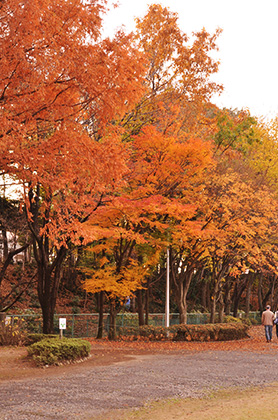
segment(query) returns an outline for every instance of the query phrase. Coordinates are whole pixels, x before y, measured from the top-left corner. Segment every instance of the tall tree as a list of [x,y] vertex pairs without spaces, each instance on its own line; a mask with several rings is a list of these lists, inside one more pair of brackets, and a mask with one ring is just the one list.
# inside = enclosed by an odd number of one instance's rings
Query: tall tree
[[190,136],[198,136],[200,131],[204,131],[211,96],[216,93],[221,93],[222,87],[211,80],[211,76],[218,71],[218,62],[212,58],[211,52],[217,50],[216,42],[221,30],[217,30],[212,36],[205,30],[195,33],[191,40],[179,27],[177,14],[158,4],[151,4],[144,18],[138,18],[135,33],[139,49],[144,55],[147,67],[145,78],[146,92],[131,112],[126,114],[122,122],[126,131],[125,136],[127,137],[131,134],[137,134],[146,125],[155,124],[163,132],[176,135],[182,131]]
[[[168,231],[168,242],[170,238],[171,217],[186,218],[191,217],[195,207],[190,200],[194,197],[194,182],[196,175],[208,165],[210,160],[210,145],[202,142],[195,134],[200,118],[204,123],[204,115],[208,108],[209,100],[212,94],[221,91],[221,87],[210,81],[210,76],[217,71],[218,65],[210,56],[210,52],[216,48],[216,40],[220,30],[211,36],[205,30],[195,34],[193,44],[189,43],[188,37],[178,27],[178,15],[159,5],[150,5],[147,15],[137,21],[136,36],[138,47],[143,53],[148,67],[145,76],[146,92],[130,113],[126,113],[120,124],[125,129],[124,138],[130,140],[131,156],[129,165],[130,173],[126,176],[127,186],[121,195],[124,204],[122,221],[130,227],[129,234],[138,239],[138,233],[149,233],[149,238],[160,230],[160,239],[167,236],[164,232]],[[199,132],[203,131],[203,124],[199,124]],[[136,243],[136,239],[132,242],[129,238],[133,248]],[[159,235],[155,238],[158,242]]]
[[113,118],[118,117],[137,99],[142,89],[141,79],[142,67],[141,58],[133,46],[131,38],[119,32],[114,39],[100,40],[101,14],[106,11],[103,2],[96,0],[63,0],[47,1],[28,0],[24,2],[5,0],[1,5],[0,47],[2,52],[0,64],[0,153],[2,170],[17,177],[22,186],[22,195],[29,227],[32,234],[34,254],[38,267],[38,293],[43,315],[43,332],[50,333],[53,328],[53,319],[62,265],[68,249],[73,243],[79,243],[86,238],[86,232],[81,233],[80,226],[115,188],[120,181],[124,170],[124,150],[119,144],[117,131],[107,123]]
[[[131,282],[132,291],[143,286],[141,284],[147,274],[146,270],[141,277],[133,271],[143,266],[147,267],[158,262],[159,252],[164,251],[171,240],[172,224],[182,222],[183,233],[195,228],[193,219],[195,215],[196,205],[193,201],[200,192],[199,180],[203,172],[211,163],[211,151],[209,143],[205,143],[198,139],[183,141],[176,137],[163,134],[153,127],[145,127],[139,135],[134,137],[129,146],[131,155],[129,165],[129,170],[126,175],[126,183],[120,195],[114,198],[107,207],[98,209],[96,215],[103,215],[103,219],[106,223],[105,227],[114,232],[110,239],[104,238],[104,243],[95,247],[105,253],[104,266],[110,277],[114,275],[113,282],[118,285],[118,293],[124,289],[124,295],[119,295],[122,299],[129,295],[127,288],[127,280],[125,280],[125,289],[121,284],[122,278],[129,278],[138,279],[137,284]],[[100,273],[98,272],[93,276],[89,277],[85,285],[86,290],[91,291],[106,290],[111,294],[111,281],[99,279]],[[93,222],[97,222],[99,227],[104,224],[95,218]],[[143,250],[144,257],[140,258]]]

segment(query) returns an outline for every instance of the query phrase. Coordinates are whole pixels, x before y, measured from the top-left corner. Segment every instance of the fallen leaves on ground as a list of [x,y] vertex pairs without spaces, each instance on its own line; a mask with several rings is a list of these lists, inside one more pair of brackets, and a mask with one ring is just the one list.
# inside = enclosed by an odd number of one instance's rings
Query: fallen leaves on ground
[[100,346],[108,350],[131,350],[135,351],[158,352],[192,351],[196,352],[197,351],[239,351],[270,352],[278,350],[278,340],[275,334],[275,330],[273,330],[273,340],[270,344],[265,341],[264,328],[261,326],[252,326],[249,331],[249,338],[240,340],[230,341],[208,342],[180,342],[162,341],[156,342],[139,340],[141,341],[110,341],[106,339],[97,340],[95,339],[89,339],[92,345],[92,348],[99,348]]

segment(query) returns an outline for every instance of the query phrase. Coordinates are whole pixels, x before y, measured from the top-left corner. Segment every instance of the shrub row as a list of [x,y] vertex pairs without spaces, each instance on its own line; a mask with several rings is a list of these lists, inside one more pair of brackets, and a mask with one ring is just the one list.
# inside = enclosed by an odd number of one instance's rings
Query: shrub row
[[236,340],[248,337],[249,324],[242,322],[229,322],[231,323],[215,324],[191,325],[175,325],[168,328],[163,327],[147,326],[125,328],[119,329],[118,334],[119,338],[137,340],[141,338],[153,341],[169,340],[174,341],[217,341]]
[[195,325],[180,325],[173,329],[172,328],[173,338],[174,341],[223,341],[236,340],[248,337],[248,332],[249,326],[244,323],[232,323],[226,324],[217,324]]
[[38,366],[47,365],[57,365],[66,361],[73,361],[84,358],[89,356],[91,348],[90,342],[80,339],[71,339],[63,338],[65,339],[54,338],[50,339],[46,338],[42,340],[34,343],[27,348],[29,356],[31,356]]

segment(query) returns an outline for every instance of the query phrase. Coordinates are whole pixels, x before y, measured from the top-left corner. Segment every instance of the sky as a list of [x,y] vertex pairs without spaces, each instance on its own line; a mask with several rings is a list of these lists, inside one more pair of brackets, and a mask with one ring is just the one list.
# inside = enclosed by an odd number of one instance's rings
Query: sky
[[[168,7],[170,11],[178,13],[179,18],[178,23],[181,30],[189,36],[203,28],[213,34],[218,27],[223,30],[218,40],[219,50],[215,56],[220,62],[219,72],[213,80],[224,85],[224,91],[220,97],[213,98],[213,102],[221,108],[242,109],[249,109],[251,114],[260,118],[269,119],[278,116],[278,38],[278,0],[163,0],[159,1],[135,0],[119,0],[119,7],[109,12],[105,19],[104,33],[110,36],[123,25],[127,33],[135,29],[134,17],[143,17],[147,12],[149,4],[156,3]],[[112,0],[108,0],[108,4],[112,5]]]

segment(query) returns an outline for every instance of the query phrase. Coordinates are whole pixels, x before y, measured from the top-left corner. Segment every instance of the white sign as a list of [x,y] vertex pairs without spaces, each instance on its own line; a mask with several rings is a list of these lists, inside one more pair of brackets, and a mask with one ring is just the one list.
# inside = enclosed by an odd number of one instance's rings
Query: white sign
[[11,325],[11,317],[10,316],[6,316],[5,321],[5,325],[8,326],[6,325]]
[[62,330],[66,329],[66,318],[59,318],[59,329]]

